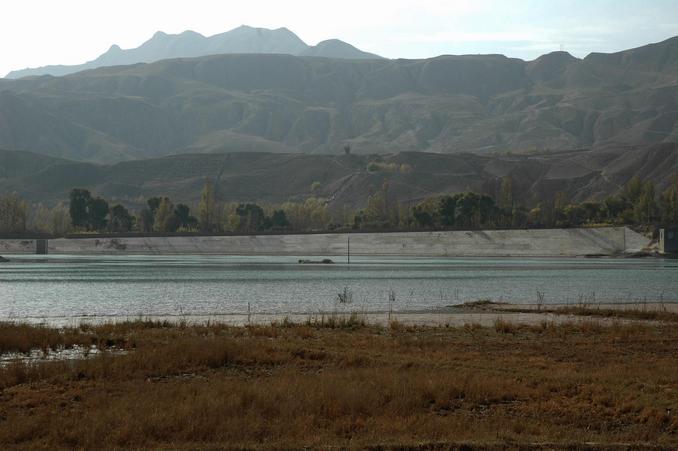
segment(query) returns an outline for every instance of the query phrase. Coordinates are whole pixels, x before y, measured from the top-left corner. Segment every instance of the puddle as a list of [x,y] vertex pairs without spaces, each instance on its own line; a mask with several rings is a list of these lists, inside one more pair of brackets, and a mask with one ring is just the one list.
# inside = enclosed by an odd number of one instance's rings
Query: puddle
[[41,349],[34,349],[27,353],[16,353],[16,352],[0,354],[0,368],[8,366],[14,363],[35,364],[46,362],[84,360],[96,357],[106,352],[116,355],[125,354],[125,350],[117,348],[108,348],[103,351],[98,348],[94,345],[90,346],[84,346],[76,345],[72,347],[64,348],[50,349],[46,352]]

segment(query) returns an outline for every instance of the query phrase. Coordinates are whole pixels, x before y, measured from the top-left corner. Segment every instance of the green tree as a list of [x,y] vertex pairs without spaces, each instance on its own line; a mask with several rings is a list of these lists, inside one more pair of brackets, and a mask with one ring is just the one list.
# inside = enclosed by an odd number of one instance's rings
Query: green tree
[[416,223],[419,227],[426,228],[430,228],[434,226],[434,222],[433,217],[429,212],[424,210],[421,206],[415,206],[412,211],[414,219]]
[[658,214],[658,208],[655,196],[655,185],[650,181],[643,183],[640,195],[635,203],[633,212],[636,222],[647,224],[654,222],[657,218]]
[[164,228],[165,232],[169,232],[173,233],[178,231],[182,226],[180,218],[177,216],[176,211],[173,211],[166,220]]
[[239,229],[245,231],[259,231],[264,229],[266,225],[266,216],[262,208],[255,204],[239,204],[236,209],[236,213],[239,217]]
[[477,193],[467,192],[462,194],[457,198],[456,209],[456,215],[455,222],[458,226],[474,228],[478,227],[480,223],[480,197]]
[[622,214],[626,207],[626,201],[620,197],[616,196],[609,196],[604,200],[602,209],[607,220],[612,222],[616,222],[620,220]]
[[494,199],[490,196],[484,194],[480,195],[478,200],[479,218],[478,226],[493,226],[494,217],[495,217],[497,210]]
[[154,225],[154,216],[152,210],[148,208],[144,208],[137,214],[137,223],[140,231],[144,233],[148,233],[153,231]]
[[97,231],[105,229],[107,224],[107,217],[109,213],[109,206],[107,201],[101,197],[93,198],[87,189],[72,189],[69,195],[69,213],[73,227],[78,228]]
[[155,215],[163,199],[164,198],[158,197],[152,197],[147,200],[147,204],[149,209],[153,215]]
[[593,223],[600,222],[602,218],[604,208],[600,203],[596,202],[585,202],[580,205],[584,210],[585,222]]
[[639,200],[643,191],[643,181],[637,176],[632,177],[624,187],[622,193],[622,198],[627,201],[630,206],[635,206]]
[[90,225],[89,207],[92,200],[90,192],[85,189],[76,189],[71,190],[69,197],[69,213],[73,227],[78,228],[83,228],[88,229]]
[[[437,211],[437,216],[443,226],[454,226],[456,222],[456,210],[457,202],[459,195],[453,196],[444,196],[440,199]],[[426,222],[429,220],[425,216],[421,218]]]
[[190,209],[187,205],[183,204],[178,204],[174,210],[174,214],[177,218],[179,227],[186,229],[192,229],[196,227],[198,223],[198,221],[195,217],[190,215]]
[[151,233],[154,229],[155,216],[163,198],[155,196],[150,198],[146,200],[147,208],[142,209],[137,215],[137,222],[139,230],[144,233]]
[[107,217],[109,213],[109,205],[107,201],[100,197],[93,199],[91,199],[88,208],[89,218],[88,223],[91,230],[99,231],[105,229],[108,221]]
[[660,197],[661,219],[664,225],[678,225],[678,177],[675,177],[672,181],[671,185],[662,193]]
[[198,219],[201,230],[208,232],[212,232],[216,223],[216,203],[214,190],[214,186],[211,180],[207,179],[201,193],[201,197],[199,205]]
[[569,227],[576,227],[582,225],[586,220],[587,213],[585,209],[581,205],[575,204],[568,204],[562,209],[565,219],[565,225]]
[[127,232],[131,231],[133,224],[134,218],[124,206],[117,204],[110,209],[110,213],[109,230],[118,233],[123,232]]
[[275,210],[271,216],[270,221],[273,229],[285,229],[289,228],[290,224],[284,211],[285,210]]

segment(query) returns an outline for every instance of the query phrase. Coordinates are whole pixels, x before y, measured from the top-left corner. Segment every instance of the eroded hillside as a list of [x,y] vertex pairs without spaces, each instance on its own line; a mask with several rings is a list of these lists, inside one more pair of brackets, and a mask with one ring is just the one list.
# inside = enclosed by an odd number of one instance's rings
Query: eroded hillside
[[328,199],[332,208],[363,207],[369,197],[388,183],[390,199],[409,205],[436,194],[475,191],[498,196],[502,178],[511,177],[515,199],[532,206],[541,200],[551,200],[558,191],[575,201],[600,199],[615,193],[633,176],[655,181],[661,191],[678,171],[678,146],[672,143],[647,147],[626,148],[621,153],[615,150],[577,151],[533,155],[491,156],[465,153],[443,154],[416,152],[382,155],[314,155],[247,152],[219,154],[187,154],[104,165],[55,159],[24,152],[0,151],[0,191],[18,193],[30,201],[54,204],[67,199],[69,191],[75,187],[87,188],[102,196],[136,207],[152,196],[168,196],[177,201],[197,203],[206,178],[215,181],[218,198],[224,201],[250,201],[275,203],[317,197]]
[[443,153],[473,152],[483,154],[536,152],[581,149],[613,149],[678,141],[678,38],[664,42],[614,54],[591,54],[582,61],[560,51],[529,62],[496,55],[472,56],[445,56],[423,60],[346,60],[284,55],[224,55],[159,61],[155,63],[102,68],[57,78],[51,76],[0,81],[0,147],[86,161],[111,162],[181,153],[262,151],[338,154],[347,143],[356,154],[416,151]]

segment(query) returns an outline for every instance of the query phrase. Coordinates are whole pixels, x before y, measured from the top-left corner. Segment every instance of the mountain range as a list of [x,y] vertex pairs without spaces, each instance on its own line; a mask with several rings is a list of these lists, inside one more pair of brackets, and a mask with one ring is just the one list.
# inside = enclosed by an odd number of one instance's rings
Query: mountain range
[[164,60],[153,63],[98,68],[61,77],[44,76],[0,81],[0,148],[31,151],[76,160],[110,162],[180,153],[249,151],[335,153],[348,144],[354,153],[388,153],[408,151],[497,153],[609,148],[678,142],[678,37],[663,42],[612,54],[592,54],[580,60],[564,52],[551,53],[529,62],[498,55],[444,56],[419,60],[395,60],[377,59],[353,60],[277,54],[230,54]]
[[[264,53],[257,53],[264,41],[243,39],[240,45],[251,48],[250,53],[220,54],[96,68],[60,77],[48,75],[0,80],[0,147],[11,150],[0,164],[0,191],[15,190],[32,199],[60,200],[74,183],[131,203],[138,196],[170,194],[189,202],[197,196],[205,177],[215,177],[216,167],[228,172],[221,181],[225,199],[275,201],[317,195],[358,206],[388,178],[400,200],[411,201],[436,193],[470,189],[488,191],[499,178],[511,174],[527,203],[561,190],[577,200],[600,197],[616,192],[634,174],[657,182],[661,190],[678,171],[678,37],[666,41],[611,54],[593,53],[580,60],[565,52],[553,52],[529,62],[500,55],[450,55],[418,60],[346,57],[342,43],[328,42],[309,49],[299,40],[270,40],[269,45],[298,46],[295,55],[267,47]],[[366,165],[378,157],[389,163],[412,165],[413,172],[388,174],[367,172]],[[308,191],[315,180],[324,188],[317,192]]]
[[150,39],[137,48],[125,50],[116,45],[111,46],[109,50],[94,60],[80,65],[58,65],[12,71],[5,77],[10,79],[46,75],[61,76],[99,67],[149,63],[165,59],[203,56],[217,54],[282,54],[352,59],[380,59],[380,56],[362,51],[345,42],[335,39],[323,41],[315,46],[309,46],[295,34],[286,28],[270,29],[242,26],[230,31],[208,37],[189,30],[179,34],[167,34],[159,31]]

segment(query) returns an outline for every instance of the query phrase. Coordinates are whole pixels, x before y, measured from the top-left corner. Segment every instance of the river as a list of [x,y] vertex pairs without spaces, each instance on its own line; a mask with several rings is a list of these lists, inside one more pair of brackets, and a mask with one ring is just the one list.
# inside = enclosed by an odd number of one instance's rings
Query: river
[[[350,266],[344,263],[300,265],[297,257],[269,256],[84,256],[52,255],[37,259],[35,255],[16,255],[7,263],[0,264],[0,320],[44,320],[79,317],[108,318],[126,318],[173,315],[197,316],[248,312],[248,306],[252,313],[312,313],[333,311],[338,308],[362,311],[388,311],[390,292],[393,311],[413,311],[430,310],[464,302],[485,299],[508,302],[533,303],[543,296],[543,303],[581,303],[657,301],[678,302],[678,260],[661,259],[511,258],[393,258],[355,257]],[[339,304],[337,295],[345,291],[350,294],[351,305]]]

